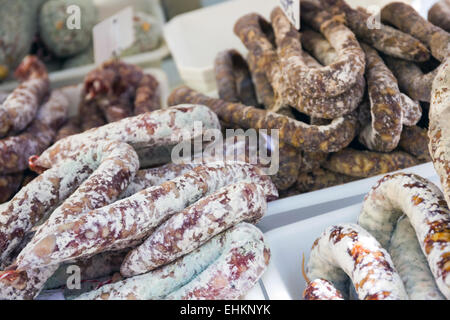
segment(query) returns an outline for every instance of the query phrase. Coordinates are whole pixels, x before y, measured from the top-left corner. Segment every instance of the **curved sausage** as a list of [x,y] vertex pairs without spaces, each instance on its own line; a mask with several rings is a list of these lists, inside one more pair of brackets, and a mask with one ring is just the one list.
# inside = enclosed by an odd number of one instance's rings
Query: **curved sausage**
[[447,32],[429,22],[425,19],[411,6],[402,2],[391,2],[381,9],[381,19],[386,22],[396,27],[402,31],[413,36],[427,45],[430,49],[431,53],[437,60],[442,61],[450,54],[450,33]]
[[[96,290],[80,295],[77,300],[132,300],[184,299],[238,299],[253,287],[268,265],[270,257],[270,251],[263,239],[262,233],[255,227],[246,223],[241,223],[216,236],[197,249],[172,263],[145,274],[125,279],[115,283],[106,285]],[[232,278],[226,275],[233,274]]]
[[268,200],[276,198],[278,194],[275,187],[267,176],[261,176],[262,171],[256,167],[245,163],[233,162],[229,164],[219,162],[214,164],[202,165],[179,177],[155,187],[149,188],[130,197],[91,212],[82,213],[62,223],[56,224],[50,222],[55,219],[49,220],[44,228],[40,228],[39,236],[35,236],[33,240],[20,254],[17,259],[18,266],[25,269],[30,266],[38,267],[83,257],[87,257],[106,250],[125,248],[147,236],[156,227],[175,213],[184,209],[189,205],[206,195],[211,193],[222,187],[234,182],[245,181],[254,182],[263,185]]
[[169,97],[169,104],[186,103],[197,103],[206,105],[216,112],[220,118],[226,122],[239,124],[242,128],[269,129],[280,129],[279,135],[280,139],[289,144],[309,152],[314,152],[318,151],[331,152],[337,151],[348,145],[353,139],[356,133],[357,122],[356,117],[353,113],[344,116],[333,120],[329,125],[323,126],[316,126],[297,121],[288,117],[256,108],[233,103],[228,103],[218,99],[211,98],[196,92],[188,87],[181,87],[174,90]]
[[352,9],[344,0],[320,0],[323,6],[335,15],[344,15],[346,23],[359,39],[370,45],[376,49],[388,55],[410,61],[415,61],[420,62],[429,60],[430,56],[429,52],[424,44],[412,36],[385,24],[369,29],[368,22],[370,18],[369,14],[361,10]]
[[398,221],[390,241],[388,250],[404,284],[410,300],[445,300],[436,285],[430,270],[426,259],[422,252],[414,230],[406,216],[402,216]]
[[394,266],[389,254],[368,231],[355,224],[338,224],[327,228],[314,243],[311,250],[306,272],[309,279],[315,280],[319,279],[328,280],[340,292],[347,292],[348,282],[348,276],[354,285],[360,300],[404,300],[408,297],[401,279]]
[[126,277],[134,276],[148,272],[173,261],[197,248],[214,236],[231,227],[243,221],[254,223],[264,216],[267,209],[267,205],[263,188],[255,184],[242,182],[221,189],[209,196],[205,197],[186,209],[172,216],[155,230],[141,245],[131,251],[124,260],[121,269],[121,274]]

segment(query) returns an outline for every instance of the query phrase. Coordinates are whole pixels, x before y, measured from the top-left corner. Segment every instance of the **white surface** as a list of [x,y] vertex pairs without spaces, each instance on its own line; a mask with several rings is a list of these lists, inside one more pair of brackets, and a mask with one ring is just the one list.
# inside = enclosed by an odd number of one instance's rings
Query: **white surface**
[[[313,243],[327,227],[337,223],[356,222],[362,206],[362,201],[344,208],[331,211],[327,213],[271,230],[265,233],[265,238],[268,243],[272,253],[271,261],[267,272],[263,275],[262,280],[268,296],[270,300],[293,300],[301,299],[306,283],[302,275],[302,255],[305,254],[305,266],[308,260],[311,247]],[[326,189],[321,192],[310,193],[304,200],[315,199],[336,193],[347,196],[347,192],[351,189],[357,189],[357,192],[364,192],[365,195],[375,183],[374,179],[367,179],[367,181],[362,181],[335,188],[331,190]],[[440,186],[438,177],[431,169],[431,164],[427,164],[410,170],[406,169],[401,171],[419,174]]]

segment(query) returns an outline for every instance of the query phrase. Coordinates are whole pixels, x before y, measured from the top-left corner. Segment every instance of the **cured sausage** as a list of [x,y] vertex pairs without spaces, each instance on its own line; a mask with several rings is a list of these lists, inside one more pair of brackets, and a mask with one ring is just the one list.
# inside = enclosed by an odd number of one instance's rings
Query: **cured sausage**
[[381,9],[381,17],[382,21],[386,22],[411,35],[420,40],[430,48],[431,53],[437,60],[442,61],[450,54],[450,33],[447,32],[429,22],[420,15],[414,8],[407,4],[402,2],[391,2]]
[[[98,142],[86,142],[85,147],[79,150],[79,156],[70,161],[65,161],[46,171],[27,185],[8,202],[3,205],[1,212],[0,236],[1,240],[1,257],[3,261],[20,242],[25,234],[40,220],[44,218],[55,205],[62,203],[52,214],[50,218],[41,227],[58,223],[76,214],[105,205],[115,200],[126,187],[133,177],[139,166],[138,158],[132,147],[124,143],[113,141],[102,141]],[[40,232],[38,231],[33,239],[28,245],[31,245]]]
[[371,234],[356,224],[338,224],[327,228],[313,244],[306,270],[307,277],[313,281],[317,279],[328,280],[337,290],[343,294],[348,291],[348,277],[350,277],[360,300],[403,300],[408,298],[402,281],[396,270],[389,254]]
[[346,183],[356,180],[356,178],[342,174],[336,173],[325,169],[319,168],[310,172],[304,173],[300,173],[297,178],[296,187],[297,192],[300,193],[310,192]]
[[[269,81],[274,92],[273,103],[265,107],[270,111],[282,113],[291,106],[302,112],[314,117],[334,119],[349,113],[356,108],[361,100],[364,93],[365,84],[362,75],[356,79],[352,80],[355,84],[346,92],[336,96],[309,97],[304,92],[292,88],[292,84],[285,76],[285,72],[280,64],[277,52],[267,35],[264,29],[265,25],[271,25],[264,18],[256,14],[248,14],[238,20],[235,26],[235,32],[240,38],[249,51],[251,55],[257,64],[258,73],[265,71],[267,80]],[[307,70],[314,68],[319,72],[324,68],[312,59],[309,55],[299,49],[297,53],[301,56],[302,63]],[[271,99],[270,90],[265,91]],[[290,37],[295,40],[298,35]],[[294,29],[292,32],[298,33]],[[259,79],[263,82],[263,78]]]
[[390,241],[388,250],[399,274],[404,284],[410,300],[445,300],[436,285],[432,274],[428,266],[427,260],[423,254],[419,244],[414,230],[408,220],[407,216],[402,216],[398,221]]
[[230,102],[239,102],[248,105],[255,106],[257,105],[257,101],[251,75],[247,63],[237,50],[226,50],[221,52],[216,56],[215,63],[215,73],[219,96],[220,99]]
[[41,168],[50,168],[54,164],[72,157],[78,155],[80,150],[87,141],[111,140],[120,141],[130,144],[137,151],[164,146],[165,147],[174,145],[188,138],[193,140],[197,136],[203,134],[203,131],[198,132],[195,129],[195,122],[201,121],[203,129],[220,129],[220,124],[215,114],[205,106],[195,105],[181,105],[132,117],[78,134],[68,137],[57,142],[43,153],[39,158],[34,161],[34,166]]
[[396,151],[389,153],[382,153],[367,151],[361,151],[349,148],[346,148],[339,152],[332,154],[323,165],[325,168],[334,172],[354,177],[363,178],[374,176],[387,173],[401,169],[407,168],[419,164],[418,160],[413,156],[401,151]]
[[441,0],[437,2],[431,7],[431,8],[428,13],[428,20],[433,24],[439,27],[448,32],[450,32],[450,1],[448,0]]
[[128,254],[121,267],[121,274],[127,277],[145,273],[158,267],[169,263],[197,248],[214,236],[242,221],[255,223],[265,215],[267,208],[264,190],[259,186],[249,183],[237,183],[221,189],[209,196],[205,197],[186,209],[172,216],[155,230],[142,244]]
[[233,103],[228,103],[219,99],[211,98],[196,92],[188,87],[183,86],[174,90],[169,97],[169,104],[188,103],[197,103],[205,105],[211,108],[220,118],[226,122],[239,124],[242,128],[267,129],[280,129],[279,135],[280,139],[289,144],[309,152],[314,152],[318,151],[331,152],[337,151],[348,145],[353,139],[356,133],[357,122],[356,115],[352,113],[336,119],[326,126],[319,126],[309,125],[303,122],[297,121],[288,117],[256,108]]
[[344,300],[344,298],[340,292],[334,287],[332,283],[327,280],[320,279],[316,279],[316,280],[309,282],[308,285],[304,291],[303,296],[305,300]]
[[[324,7],[336,15],[344,15],[346,23],[359,39],[370,45],[379,51],[395,57],[410,61],[416,61],[420,62],[429,60],[430,56],[429,52],[424,44],[410,35],[387,25],[383,24],[370,29],[367,22],[369,21],[370,15],[361,10],[352,9],[344,0],[319,0]],[[304,2],[306,7],[309,2]]]
[[17,192],[21,185],[23,177],[23,173],[14,173],[16,174],[4,175],[0,175],[0,204],[7,201]]
[[10,173],[21,172],[28,168],[28,159],[32,156],[42,153],[51,143],[55,139],[56,131],[62,123],[66,120],[68,111],[68,101],[62,93],[57,91],[53,91],[48,100],[39,110],[35,120],[27,129],[17,136],[11,136],[0,140],[0,172],[5,174]]
[[3,103],[0,109],[0,137],[3,137],[9,133],[17,133],[24,129],[34,118],[40,105],[47,94],[49,89],[49,81],[47,72],[45,66],[34,56],[26,56],[17,69],[15,75],[22,82],[6,99]]
[[20,268],[25,269],[31,266],[38,267],[90,256],[106,250],[125,248],[147,236],[156,227],[175,213],[180,211],[204,196],[211,193],[228,184],[243,181],[253,182],[263,186],[267,199],[271,200],[279,196],[276,189],[268,176],[261,176],[262,172],[260,168],[244,163],[235,162],[229,163],[219,162],[200,166],[181,176],[160,185],[142,191],[130,197],[87,213],[82,213],[62,223],[50,223],[53,219],[49,220],[40,231],[21,253],[17,259],[17,263]]
[[402,102],[399,89],[395,78],[391,71],[389,70],[375,50],[364,44],[362,44],[366,57],[367,67],[366,76],[370,101],[371,117],[371,124],[363,128],[359,136],[359,141],[369,149],[374,151],[385,152],[390,152],[396,148],[399,142],[403,126],[403,112],[401,106]]
[[443,62],[433,83],[432,98],[429,114],[430,121],[429,126],[429,136],[430,142],[429,147],[430,155],[433,160],[434,166],[440,178],[443,188],[446,201],[450,204],[450,182],[449,178],[450,172],[450,152],[449,147],[450,131],[448,124],[450,120],[450,114],[449,110],[450,106],[450,57]]
[[400,149],[412,155],[421,161],[426,162],[432,161],[428,147],[429,143],[428,130],[415,126],[411,127],[404,127],[401,137],[399,145]]
[[331,97],[339,95],[349,90],[364,73],[365,66],[364,55],[354,34],[343,24],[335,20],[329,13],[318,8],[308,8],[308,13],[301,9],[303,19],[322,33],[333,46],[338,54],[338,59],[330,65],[312,70],[306,66],[301,57],[301,46],[299,34],[292,25],[279,7],[273,10],[271,16],[272,24],[275,32],[277,47],[277,51],[281,68],[292,90],[299,91],[303,94],[310,97]]
[[429,181],[413,174],[398,173],[386,176],[379,181],[366,196],[358,221],[360,225],[374,236],[383,246],[387,247],[397,220],[402,213],[406,215],[414,229],[422,250],[426,258],[437,285],[444,296],[448,299],[450,295],[450,271],[449,267],[450,251],[450,213],[440,189]]
[[[216,236],[197,249],[172,263],[145,274],[125,279],[121,281],[103,286],[96,290],[81,295],[76,299],[83,300],[145,300],[193,298],[204,299],[238,299],[253,287],[268,265],[270,257],[270,251],[263,239],[262,233],[255,226],[245,223],[241,223]],[[227,277],[228,274],[234,274],[233,278]]]

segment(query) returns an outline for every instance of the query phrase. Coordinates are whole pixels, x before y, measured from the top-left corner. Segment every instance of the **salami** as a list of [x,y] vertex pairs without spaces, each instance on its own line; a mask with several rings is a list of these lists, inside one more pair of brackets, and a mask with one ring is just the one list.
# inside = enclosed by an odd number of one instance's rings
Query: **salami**
[[277,50],[281,68],[291,87],[291,91],[299,91],[303,94],[310,97],[331,97],[339,95],[349,90],[364,73],[365,66],[364,55],[354,34],[343,24],[333,19],[333,17],[325,11],[316,8],[308,7],[307,9],[301,10],[302,18],[323,34],[336,50],[338,59],[330,65],[320,68],[316,68],[312,70],[306,66],[301,57],[301,45],[298,33],[289,21],[280,8],[274,9],[271,15],[271,20],[275,33],[277,45]]
[[15,75],[22,82],[6,99],[3,103],[0,109],[0,137],[3,137],[9,133],[17,133],[24,129],[34,118],[40,105],[47,94],[49,89],[49,80],[45,66],[34,56],[26,56],[17,69]]
[[391,2],[381,9],[381,17],[382,21],[386,22],[396,27],[404,32],[413,36],[421,41],[429,47],[432,55],[439,61],[443,61],[450,53],[450,33],[447,32],[429,22],[425,19],[412,7],[406,3],[398,2]]
[[450,174],[450,134],[448,124],[450,120],[450,115],[449,111],[450,105],[450,57],[447,60],[443,62],[433,83],[432,100],[430,106],[429,116],[430,120],[429,129],[429,136],[430,142],[429,147],[430,155],[433,160],[434,166],[440,178],[443,188],[446,201],[450,204],[450,182],[449,178]]
[[249,68],[245,60],[237,50],[227,50],[222,52],[221,52],[216,56],[215,63],[215,67],[216,81],[220,99],[230,102],[239,102],[248,105],[256,106],[257,104],[256,96]]
[[430,57],[427,47],[421,42],[412,36],[408,34],[387,25],[383,24],[369,28],[370,15],[364,11],[352,9],[344,0],[320,0],[324,7],[336,15],[344,15],[346,23],[359,39],[370,45],[376,49],[388,55],[410,61],[415,61],[420,62],[427,61]]
[[259,186],[249,183],[237,183],[221,189],[209,196],[203,198],[191,206],[171,217],[161,225],[139,246],[128,254],[121,267],[121,274],[127,277],[145,273],[158,267],[169,263],[197,248],[214,236],[242,221],[254,223],[265,215],[267,208],[264,190]]
[[428,134],[428,130],[416,126],[410,127],[404,127],[401,137],[399,145],[400,149],[412,155],[422,162],[427,162],[431,161],[430,153],[428,148],[429,142]]
[[71,157],[78,155],[83,147],[86,141],[112,140],[124,142],[130,144],[137,151],[164,146],[165,147],[176,144],[187,139],[193,139],[198,135],[203,133],[203,131],[197,132],[195,129],[195,121],[201,121],[204,129],[220,129],[220,125],[216,115],[205,106],[195,105],[181,105],[144,114],[129,118],[81,133],[81,134],[71,136],[61,140],[45,151],[34,163],[36,167],[49,168],[54,164]]
[[222,100],[211,98],[196,92],[188,87],[181,87],[174,90],[169,97],[169,104],[186,103],[197,103],[205,105],[211,108],[225,122],[238,124],[244,128],[267,129],[280,129],[279,138],[288,144],[302,149],[309,152],[323,151],[326,152],[334,152],[340,150],[349,144],[353,139],[356,133],[356,128],[357,124],[356,115],[352,113],[333,120],[329,125],[323,126],[316,126],[297,121],[288,117],[256,108],[234,103],[228,103]]
[[146,189],[130,197],[87,213],[82,213],[62,223],[54,224],[55,219],[48,220],[31,242],[21,253],[17,259],[18,266],[25,269],[31,266],[38,267],[90,256],[106,250],[125,248],[150,234],[152,230],[175,213],[180,211],[204,196],[211,193],[228,184],[243,181],[253,182],[262,185],[268,200],[276,198],[278,194],[275,187],[267,176],[261,176],[262,172],[259,168],[245,163],[234,162],[228,163],[219,162],[200,166],[177,178],[166,182],[161,185]]
[[53,91],[48,100],[40,109],[35,120],[25,131],[18,135],[5,138],[0,141],[0,172],[5,174],[24,171],[28,166],[28,160],[31,156],[42,153],[51,143],[55,139],[56,131],[62,123],[66,120],[68,111],[68,102],[64,95],[57,91]]
[[[265,107],[270,111],[285,114],[285,111],[291,106],[302,112],[314,117],[334,119],[349,113],[356,108],[361,100],[364,93],[365,84],[362,75],[354,80],[355,84],[346,92],[336,96],[310,97],[304,91],[293,89],[293,85],[285,76],[286,73],[280,64],[278,54],[267,33],[264,26],[271,25],[264,18],[256,14],[248,14],[238,20],[235,26],[235,32],[240,38],[249,51],[255,63],[260,76],[264,70],[267,79],[270,83],[274,93],[274,98],[273,103]],[[323,67],[303,51],[297,50],[304,65],[308,70],[312,68],[317,69],[319,74]],[[271,99],[270,90],[264,90],[264,91]],[[261,75],[260,80],[264,81]],[[292,29],[292,32],[298,32]]]
[[145,274],[125,279],[115,283],[106,285],[94,291],[86,293],[78,297],[79,300],[121,300],[126,299],[130,300],[185,299],[238,299],[254,286],[267,267],[270,257],[270,251],[263,239],[262,233],[255,227],[246,223],[241,223],[214,237],[202,246],[172,263]]
[[0,204],[9,200],[19,189],[21,185],[23,177],[23,173],[14,173],[16,174],[4,175],[0,175]]
[[310,172],[304,173],[300,173],[297,178],[296,187],[296,192],[301,193],[310,192],[346,183],[356,180],[356,178],[342,174],[336,173],[325,169],[319,168]]
[[389,153],[383,153],[367,151],[361,151],[349,148],[346,148],[341,151],[331,155],[323,166],[327,169],[337,173],[360,178],[364,178],[384,174],[416,165],[420,162],[413,156],[401,151],[396,151]]
[[363,128],[359,136],[359,141],[366,146],[369,150],[383,152],[390,152],[396,148],[400,140],[401,133],[403,128],[403,120],[402,101],[400,93],[395,77],[385,64],[375,50],[364,44],[361,44],[366,55],[367,69],[366,76],[370,101],[371,117],[371,124]]
[[133,177],[139,166],[138,158],[132,147],[124,143],[112,141],[86,143],[85,149],[79,149],[80,155],[70,161],[65,161],[48,170],[28,184],[9,202],[4,204],[1,212],[1,231],[2,259],[5,259],[20,242],[24,235],[28,231],[40,220],[50,213],[49,210],[59,203],[64,202],[52,214],[49,220],[45,221],[44,226],[50,224],[56,224],[81,212],[103,206],[115,200],[126,187]]
[[394,266],[389,254],[371,234],[358,225],[352,224],[339,224],[327,228],[313,244],[307,266],[307,276],[314,281],[318,279],[328,280],[341,294],[348,291],[348,277],[352,281],[360,300],[404,300],[408,297],[401,279]]
[[387,247],[397,220],[402,213],[406,215],[414,229],[422,250],[427,259],[430,268],[439,289],[446,298],[450,297],[449,255],[450,249],[450,212],[444,200],[444,196],[437,186],[427,180],[412,174],[400,173],[386,176],[379,181],[366,196],[358,221],[361,226],[372,234],[382,245]]
[[407,216],[402,216],[398,221],[390,241],[388,250],[405,286],[408,295],[411,300],[445,300],[436,285],[432,274],[428,266],[427,260],[423,254],[419,244],[414,230],[408,220]]
[[342,295],[333,285],[330,281],[321,279],[316,279],[316,280],[309,282],[308,285],[304,291],[303,296],[305,300],[344,300]]
[[431,8],[428,13],[428,20],[433,24],[439,27],[448,32],[450,32],[450,1],[448,0],[441,0],[437,2],[431,7]]

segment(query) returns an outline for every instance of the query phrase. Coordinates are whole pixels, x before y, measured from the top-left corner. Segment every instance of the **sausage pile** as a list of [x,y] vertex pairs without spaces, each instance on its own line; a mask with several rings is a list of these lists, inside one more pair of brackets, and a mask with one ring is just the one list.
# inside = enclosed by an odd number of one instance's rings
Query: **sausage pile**
[[120,60],[113,59],[105,62],[100,66],[87,74],[84,80],[78,114],[70,119],[58,132],[57,141],[70,135],[78,133],[135,115],[160,109],[161,107],[160,87],[158,82],[152,75],[144,73],[142,69],[137,66],[126,63]]
[[[111,273],[120,271],[120,277],[114,276],[114,284],[86,294],[79,298],[174,299],[237,299],[253,287],[266,268],[270,258],[270,252],[259,230],[253,226],[267,211],[267,202],[278,198],[278,192],[271,180],[260,167],[239,161],[198,164],[169,164],[145,170],[146,156],[156,149],[174,145],[200,137],[205,133],[195,130],[195,122],[201,121],[204,130],[221,128],[218,118],[209,108],[199,105],[179,105],[165,109],[147,112],[61,139],[41,154],[30,159],[30,168],[40,174],[0,208],[0,243],[1,247],[0,298],[5,299],[33,299],[45,288],[53,287],[64,282],[60,270],[72,264],[80,265],[85,272],[83,280],[111,277]],[[148,281],[169,281],[163,291],[149,292]],[[176,274],[175,278],[167,279],[167,273]]]
[[45,67],[35,56],[27,56],[18,67],[15,74],[20,83],[13,91],[5,96],[0,107],[0,203],[9,200],[23,184],[25,176],[29,176],[28,170],[28,157],[42,153],[54,140],[58,129],[66,121],[68,110],[68,102],[65,96],[56,90],[50,92],[48,75]]
[[422,18],[412,7],[402,3],[391,3],[382,9],[380,28],[370,28],[367,23],[371,16],[362,9],[353,9],[342,0],[323,0],[319,2],[301,1],[302,26],[298,33],[279,7],[272,11],[270,22],[254,13],[243,16],[235,23],[234,31],[249,51],[246,59],[233,49],[219,53],[215,62],[215,68],[219,99],[210,98],[186,87],[175,89],[169,99],[169,104],[188,103],[200,103],[208,106],[217,114],[225,127],[232,128],[278,129],[281,143],[285,148],[280,148],[280,167],[290,166],[289,174],[278,174],[276,183],[282,196],[289,196],[409,167],[431,160],[428,148],[428,111],[431,93],[431,85],[440,64],[449,53],[450,34]]
[[437,186],[427,180],[413,174],[395,174],[386,176],[375,185],[365,198],[357,224],[341,224],[329,227],[323,233],[313,244],[306,270],[308,285],[304,293],[304,298],[310,300],[330,300],[350,298],[352,283],[360,300],[393,300],[416,299],[437,300],[450,299],[450,212],[443,194]]

